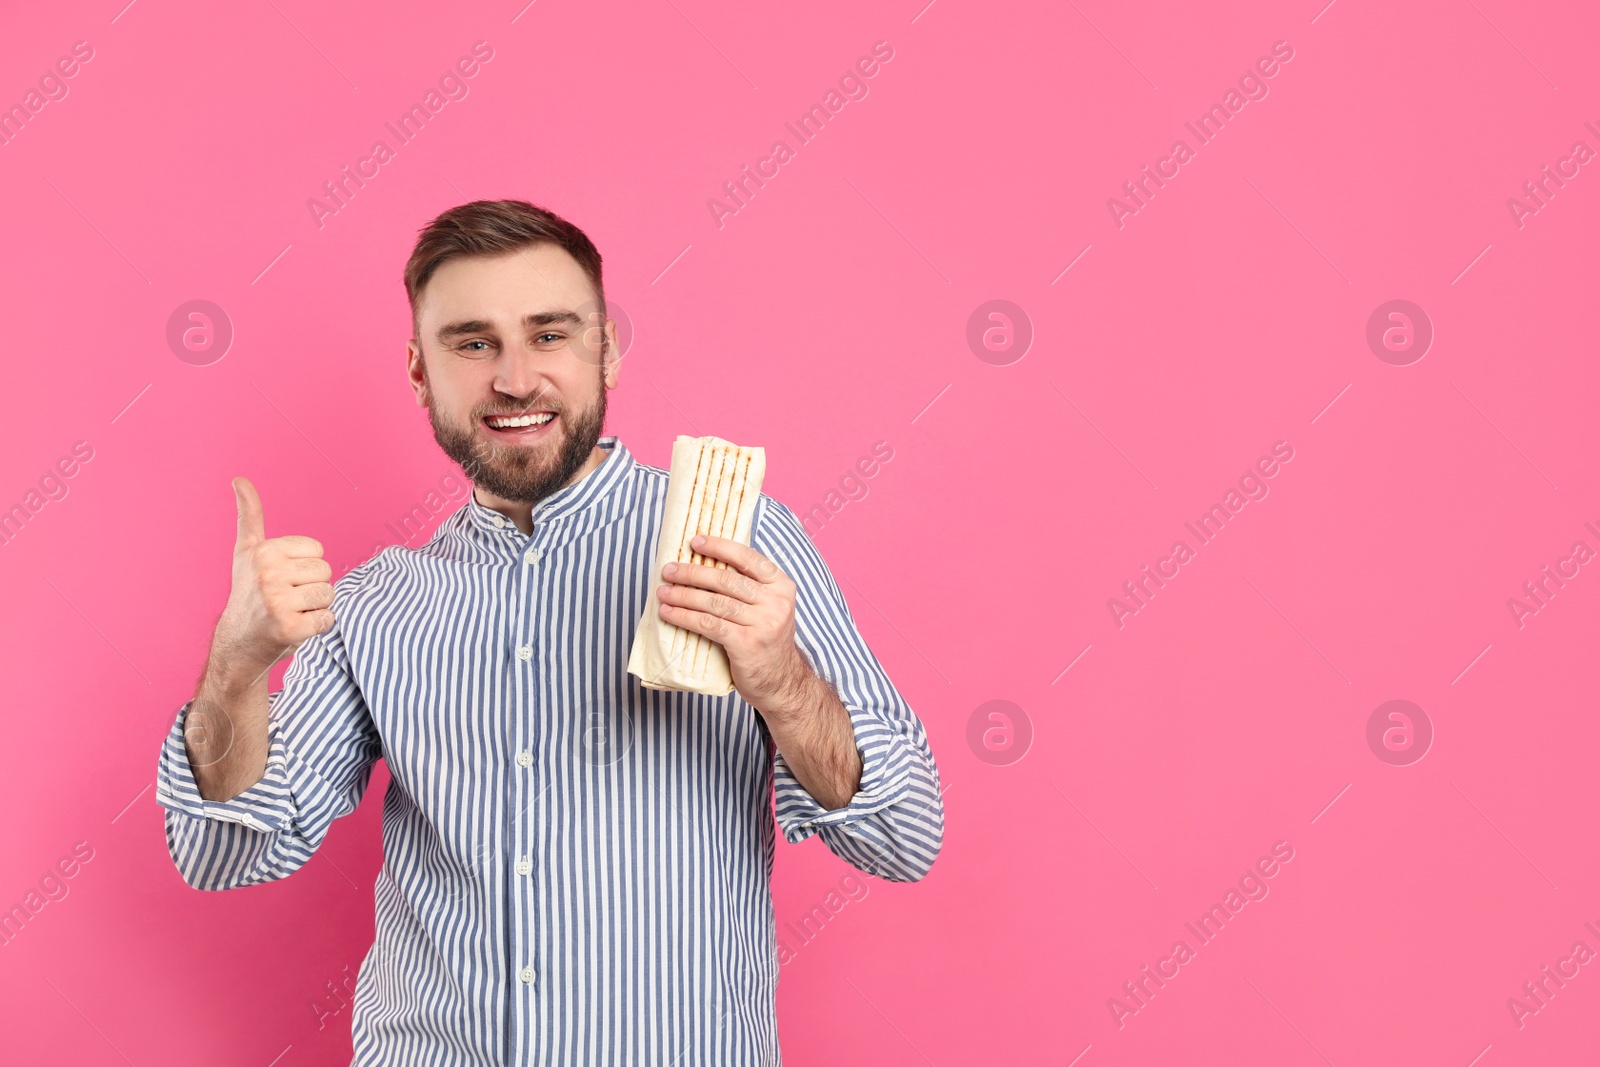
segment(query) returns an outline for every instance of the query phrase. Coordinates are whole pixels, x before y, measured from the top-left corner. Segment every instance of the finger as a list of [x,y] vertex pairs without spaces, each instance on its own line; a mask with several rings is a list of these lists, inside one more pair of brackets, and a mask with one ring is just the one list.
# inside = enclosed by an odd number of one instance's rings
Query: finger
[[324,633],[332,629],[335,623],[335,618],[332,611],[328,608],[304,613],[302,617],[307,629],[307,638]]
[[333,570],[330,564],[320,556],[290,558],[285,562],[286,576],[290,585],[299,586],[332,581]]
[[235,477],[232,482],[236,497],[236,504],[238,513],[236,547],[250,547],[265,539],[263,510],[259,495],[251,482],[245,477]]
[[766,584],[775,583],[782,575],[781,569],[769,558],[752,548],[731,539],[710,535],[697,535],[691,542],[691,548],[702,555],[721,560],[754,579]]
[[284,658],[290,655],[308,640],[331,629],[335,624],[333,612],[328,607],[304,612],[295,612],[281,624],[279,639],[283,644],[283,653],[279,658]]
[[685,586],[662,584],[657,591],[658,599],[667,604],[731,622],[738,622],[751,605],[736,599],[711,591]]
[[297,586],[290,595],[297,611],[304,612],[316,611],[331,607],[334,600],[334,589],[330,583],[319,583]]
[[308,536],[298,535],[287,535],[272,539],[279,548],[285,558],[321,558],[324,553],[323,545],[317,540]]
[[757,603],[762,588],[756,581],[734,568],[719,568],[689,563],[667,563],[663,569],[663,578],[666,582],[712,590],[751,604]]
[[668,603],[662,603],[658,612],[662,620],[678,627],[698,633],[719,644],[725,644],[729,631],[733,624],[719,617]]

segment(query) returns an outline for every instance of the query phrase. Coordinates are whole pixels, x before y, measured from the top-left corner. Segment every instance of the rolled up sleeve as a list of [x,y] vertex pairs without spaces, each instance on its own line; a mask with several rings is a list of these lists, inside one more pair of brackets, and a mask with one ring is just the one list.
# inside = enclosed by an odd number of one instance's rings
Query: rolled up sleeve
[[797,585],[796,640],[817,674],[832,687],[849,714],[863,766],[857,794],[842,808],[826,810],[797,780],[780,752],[774,756],[775,815],[786,840],[795,844],[817,834],[837,856],[864,872],[895,881],[918,881],[928,873],[942,846],[944,815],[938,770],[922,723],[897,690],[859,632],[841,590],[796,515],[782,503],[764,495],[753,528],[752,547],[774,560]]
[[[334,819],[354,811],[364,794],[382,746],[365,702],[351,674],[338,621],[331,630],[302,643],[285,675],[283,689],[269,696],[268,755],[264,774],[255,784],[228,801],[210,801],[200,795],[185,744],[183,727],[192,702],[184,704],[164,739],[158,762],[156,799],[165,809],[165,830],[170,856],[187,884],[201,890],[220,890],[262,883],[288,876],[305,864],[324,839]],[[336,589],[335,618],[341,610]]]

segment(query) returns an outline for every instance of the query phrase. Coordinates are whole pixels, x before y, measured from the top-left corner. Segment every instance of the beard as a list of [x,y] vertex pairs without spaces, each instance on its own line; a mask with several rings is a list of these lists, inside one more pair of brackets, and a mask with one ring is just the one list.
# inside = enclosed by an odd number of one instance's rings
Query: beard
[[469,429],[443,420],[433,403],[428,405],[429,417],[437,443],[475,485],[504,500],[533,505],[565,486],[590,457],[603,431],[607,397],[603,379],[599,379],[595,401],[579,411],[547,404],[558,415],[560,442],[545,442],[533,447],[493,444],[485,438],[481,419],[494,414],[518,414],[534,406],[536,398],[522,405],[488,404],[473,410]]

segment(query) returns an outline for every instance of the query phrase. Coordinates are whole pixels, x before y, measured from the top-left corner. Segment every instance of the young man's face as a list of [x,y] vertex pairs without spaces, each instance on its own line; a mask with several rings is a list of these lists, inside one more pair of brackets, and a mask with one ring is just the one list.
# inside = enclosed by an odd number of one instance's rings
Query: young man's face
[[594,291],[580,265],[560,246],[544,243],[502,255],[454,258],[441,265],[419,294],[415,337],[408,344],[409,375],[420,406],[427,407],[438,443],[479,488],[506,501],[533,503],[564,486],[590,461],[603,427],[607,390],[616,386],[619,356],[614,322],[607,320],[602,330]]

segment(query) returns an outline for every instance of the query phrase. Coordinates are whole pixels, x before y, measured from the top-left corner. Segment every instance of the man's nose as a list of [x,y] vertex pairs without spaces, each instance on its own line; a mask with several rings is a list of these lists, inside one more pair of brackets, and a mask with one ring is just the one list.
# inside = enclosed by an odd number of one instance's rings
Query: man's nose
[[536,399],[546,391],[547,384],[540,368],[538,354],[514,351],[502,355],[498,362],[494,385],[496,391],[505,395],[521,399],[532,398]]

